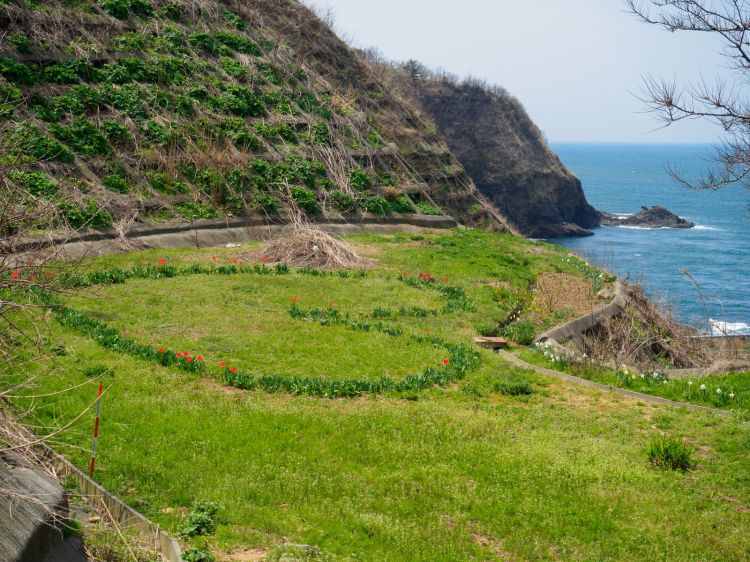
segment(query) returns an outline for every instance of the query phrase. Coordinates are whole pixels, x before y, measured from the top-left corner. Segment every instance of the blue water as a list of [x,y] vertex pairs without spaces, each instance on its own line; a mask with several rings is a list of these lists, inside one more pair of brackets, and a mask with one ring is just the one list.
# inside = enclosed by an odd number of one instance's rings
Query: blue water
[[[727,330],[750,334],[750,189],[732,186],[716,191],[696,191],[680,186],[669,176],[667,167],[677,168],[683,176],[697,177],[711,165],[711,148],[704,145],[595,144],[554,143],[552,147],[566,164],[581,180],[588,200],[595,208],[613,213],[626,214],[638,212],[641,206],[661,205],[699,225],[694,229],[686,230],[607,227],[595,229],[595,236],[587,238],[566,238],[555,241],[621,276],[641,282],[650,295],[669,305],[681,320],[708,331],[706,317],[725,324]],[[680,271],[684,268],[695,278],[705,301],[706,312],[699,291],[690,279]]]

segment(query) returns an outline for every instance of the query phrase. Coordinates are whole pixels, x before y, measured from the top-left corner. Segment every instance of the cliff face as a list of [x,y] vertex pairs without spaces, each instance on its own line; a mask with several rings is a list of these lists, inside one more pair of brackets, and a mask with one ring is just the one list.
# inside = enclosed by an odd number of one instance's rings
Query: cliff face
[[400,81],[407,96],[415,99],[419,106],[433,121],[482,194],[524,235],[535,237],[554,237],[592,234],[586,229],[599,225],[598,212],[587,202],[580,182],[562,163],[547,145],[541,133],[519,102],[503,91],[480,85],[436,78],[408,78]]
[[0,152],[23,164],[9,179],[59,208],[62,225],[104,228],[121,219],[147,222],[207,218],[223,215],[274,215],[294,204],[323,221],[330,214],[439,213],[438,206],[469,226],[501,228],[492,208],[477,191],[469,176],[462,172],[446,177],[443,169],[460,167],[440,136],[406,103],[392,94],[361,59],[307,8],[295,0],[80,0],[0,1]]

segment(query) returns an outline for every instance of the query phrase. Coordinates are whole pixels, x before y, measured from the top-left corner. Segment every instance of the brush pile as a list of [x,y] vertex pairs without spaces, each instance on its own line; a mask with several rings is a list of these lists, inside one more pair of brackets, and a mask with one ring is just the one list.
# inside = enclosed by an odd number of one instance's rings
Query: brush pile
[[346,243],[326,233],[317,227],[299,223],[294,223],[291,233],[276,237],[268,241],[263,248],[263,253],[268,262],[285,264],[291,267],[300,268],[333,269],[348,269],[365,267],[369,265],[368,261],[358,256],[356,252]]
[[586,345],[585,353],[597,360],[648,368],[658,369],[666,367],[677,368],[692,368],[705,366],[709,361],[708,355],[702,342],[694,336],[700,335],[696,329],[680,324],[670,313],[661,310],[647,299],[640,287],[628,284],[626,288],[628,295],[628,305],[623,314],[604,321],[587,332],[585,337]]

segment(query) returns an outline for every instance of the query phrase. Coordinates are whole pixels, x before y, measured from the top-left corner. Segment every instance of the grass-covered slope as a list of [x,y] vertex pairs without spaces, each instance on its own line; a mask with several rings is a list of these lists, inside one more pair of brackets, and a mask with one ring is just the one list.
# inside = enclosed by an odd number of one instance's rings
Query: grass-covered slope
[[102,228],[126,217],[144,221],[208,218],[223,214],[278,214],[293,201],[307,213],[439,213],[441,207],[465,222],[489,226],[495,223],[467,176],[448,176],[444,171],[456,162],[434,132],[375,79],[369,69],[307,8],[293,0],[235,2],[123,0],[42,1],[6,0],[0,3],[0,122],[3,164],[17,167],[10,179],[37,196],[55,203],[69,226]]
[[[750,429],[745,418],[671,409],[556,381],[511,367],[496,355],[473,346],[471,339],[488,319],[504,317],[516,306],[507,297],[543,279],[564,279],[594,292],[601,277],[561,248],[479,231],[458,231],[436,235],[356,236],[347,241],[375,264],[364,272],[293,270],[266,264],[258,247],[160,250],[97,258],[65,282],[84,291],[49,316],[51,355],[15,374],[35,381],[18,406],[34,405],[39,432],[67,424],[93,400],[99,379],[106,383],[96,479],[174,533],[194,525],[196,504],[219,507],[209,534],[183,538],[183,544],[232,559],[383,560],[742,560],[747,558]],[[668,435],[696,448],[694,469],[686,473],[652,468],[647,450],[654,436]],[[92,418],[88,414],[52,442],[81,467],[87,464]],[[565,299],[551,299],[550,287],[525,321],[538,327],[573,314]],[[286,543],[310,545],[305,554]]]

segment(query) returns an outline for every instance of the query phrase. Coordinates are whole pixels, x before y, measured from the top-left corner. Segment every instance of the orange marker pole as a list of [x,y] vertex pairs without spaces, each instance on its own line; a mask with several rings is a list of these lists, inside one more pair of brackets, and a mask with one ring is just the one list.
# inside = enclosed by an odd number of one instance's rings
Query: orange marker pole
[[98,390],[97,409],[94,430],[92,454],[91,456],[89,468],[89,476],[93,477],[95,465],[97,443],[100,423],[101,406],[101,402],[103,390],[103,384],[100,382]]

